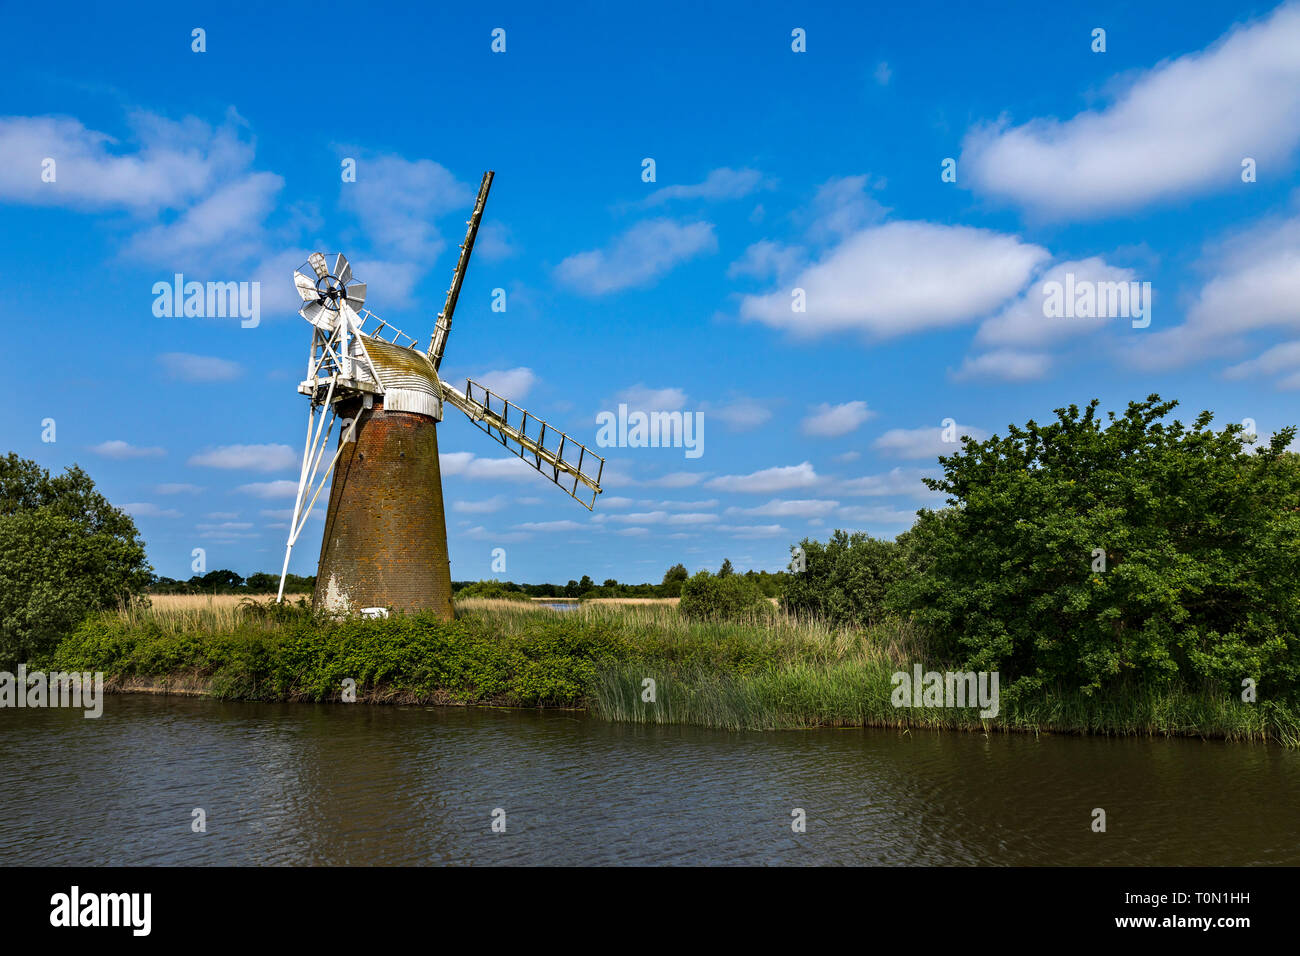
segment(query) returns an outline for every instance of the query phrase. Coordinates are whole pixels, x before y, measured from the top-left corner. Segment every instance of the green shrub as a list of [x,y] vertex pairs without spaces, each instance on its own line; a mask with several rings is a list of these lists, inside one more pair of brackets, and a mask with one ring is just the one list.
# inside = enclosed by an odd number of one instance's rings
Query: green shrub
[[1215,433],[1205,411],[1188,427],[1162,421],[1176,405],[1153,395],[1102,425],[1095,400],[1081,414],[1077,406],[1056,410],[1057,420],[1043,427],[1032,421],[981,443],[967,438],[960,453],[939,459],[945,475],[926,484],[948,495],[949,509],[923,513],[916,526],[899,540],[916,573],[903,579],[892,597],[927,628],[936,651],[975,670],[1000,670],[1004,686],[1027,690],[1057,682],[1091,692],[1135,680],[1156,683],[1176,678],[1196,687],[1212,682],[1231,691],[1249,677],[1258,683],[1261,698],[1296,697],[1300,683],[1300,456],[1284,451],[1296,432],[1286,428],[1265,447],[1254,450],[1237,424]]
[[18,661],[38,662],[51,652],[59,639],[71,632],[87,613],[140,602],[151,573],[133,520],[98,493],[91,478],[76,465],[56,477],[35,463],[10,454],[0,460],[0,669],[11,669]]
[[899,546],[893,542],[874,538],[864,533],[849,534],[837,529],[825,544],[805,538],[801,543],[803,569],[788,574],[782,605],[788,612],[816,616],[837,627],[870,627],[880,623],[890,616],[887,601],[888,594],[908,570]]
[[773,609],[756,581],[743,576],[734,575],[716,576],[702,570],[684,582],[681,589],[679,612],[688,619],[707,621],[725,621],[748,620],[761,616],[770,616]]
[[521,590],[515,589],[496,579],[491,579],[469,583],[455,593],[454,598],[458,600],[469,598],[502,599],[530,602],[530,597]]

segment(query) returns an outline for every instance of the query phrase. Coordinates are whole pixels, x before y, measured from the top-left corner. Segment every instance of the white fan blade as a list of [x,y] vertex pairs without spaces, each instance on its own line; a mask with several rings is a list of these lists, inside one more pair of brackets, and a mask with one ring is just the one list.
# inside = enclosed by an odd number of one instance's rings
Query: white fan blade
[[345,285],[351,280],[352,276],[351,268],[346,256],[340,253],[337,257],[334,266],[333,273],[338,279],[341,285]]
[[346,299],[352,308],[359,311],[362,307],[364,303],[366,295],[366,283],[354,283],[353,285],[346,287],[345,292]]
[[299,271],[295,271],[294,276],[294,284],[303,301],[308,302],[314,301],[318,298],[318,294],[314,280]]
[[321,314],[328,311],[323,304],[315,300],[307,303],[299,310],[299,314],[313,324],[320,325]]
[[321,253],[317,252],[309,256],[308,262],[316,273],[318,277],[323,278],[329,274],[325,258]]

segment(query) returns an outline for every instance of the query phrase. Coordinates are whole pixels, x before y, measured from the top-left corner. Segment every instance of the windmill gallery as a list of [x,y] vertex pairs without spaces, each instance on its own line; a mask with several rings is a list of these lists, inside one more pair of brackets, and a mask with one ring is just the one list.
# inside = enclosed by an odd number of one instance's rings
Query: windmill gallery
[[[330,487],[312,607],[327,612],[385,615],[390,611],[431,610],[447,619],[454,616],[436,428],[447,402],[462,411],[478,427],[591,511],[598,494],[605,460],[563,432],[474,381],[467,379],[463,392],[440,377],[439,371],[459,294],[493,177],[491,170],[484,174],[443,310],[439,314],[427,350],[421,352],[415,339],[363,309],[367,286],[355,279],[345,256],[314,253],[293,277],[303,305],[298,313],[312,325],[307,377],[297,389],[310,400],[304,451],[277,601],[282,599],[290,555],[322,490]],[[339,433],[333,456],[325,456],[337,424]]]

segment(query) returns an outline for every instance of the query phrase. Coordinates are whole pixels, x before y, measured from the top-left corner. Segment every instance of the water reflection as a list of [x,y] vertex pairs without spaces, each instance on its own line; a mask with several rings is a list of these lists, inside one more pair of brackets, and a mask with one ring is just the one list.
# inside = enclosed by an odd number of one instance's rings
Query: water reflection
[[[1275,747],[1194,741],[910,733],[856,729],[760,734],[606,724],[579,713],[447,708],[236,704],[201,699],[110,696],[100,721],[59,710],[0,712],[0,748],[10,779],[0,796],[0,863],[176,864],[623,863],[876,864],[1300,864],[1300,754]],[[807,833],[790,832],[791,809],[807,810]],[[206,810],[208,833],[191,833],[191,810]],[[1108,833],[1091,832],[1092,809],[1106,809]],[[490,832],[491,813],[506,810],[507,833]]]

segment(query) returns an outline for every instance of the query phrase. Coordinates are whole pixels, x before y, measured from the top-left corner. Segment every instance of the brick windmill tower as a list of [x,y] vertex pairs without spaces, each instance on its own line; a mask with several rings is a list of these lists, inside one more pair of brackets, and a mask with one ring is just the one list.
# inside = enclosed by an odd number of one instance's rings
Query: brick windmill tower
[[[535,416],[469,379],[463,392],[438,376],[455,307],[493,177],[491,170],[484,174],[444,308],[438,317],[428,350],[420,351],[415,340],[363,308],[367,287],[355,279],[345,256],[314,253],[293,277],[304,304],[299,313],[313,326],[307,377],[297,390],[311,399],[306,440],[278,599],[282,600],[290,555],[321,492],[332,477],[312,607],[331,613],[385,616],[391,611],[433,610],[448,619],[454,614],[437,437],[445,402],[461,410],[475,425],[591,510],[599,493],[604,459]],[[340,430],[333,455],[326,457],[336,424]]]

